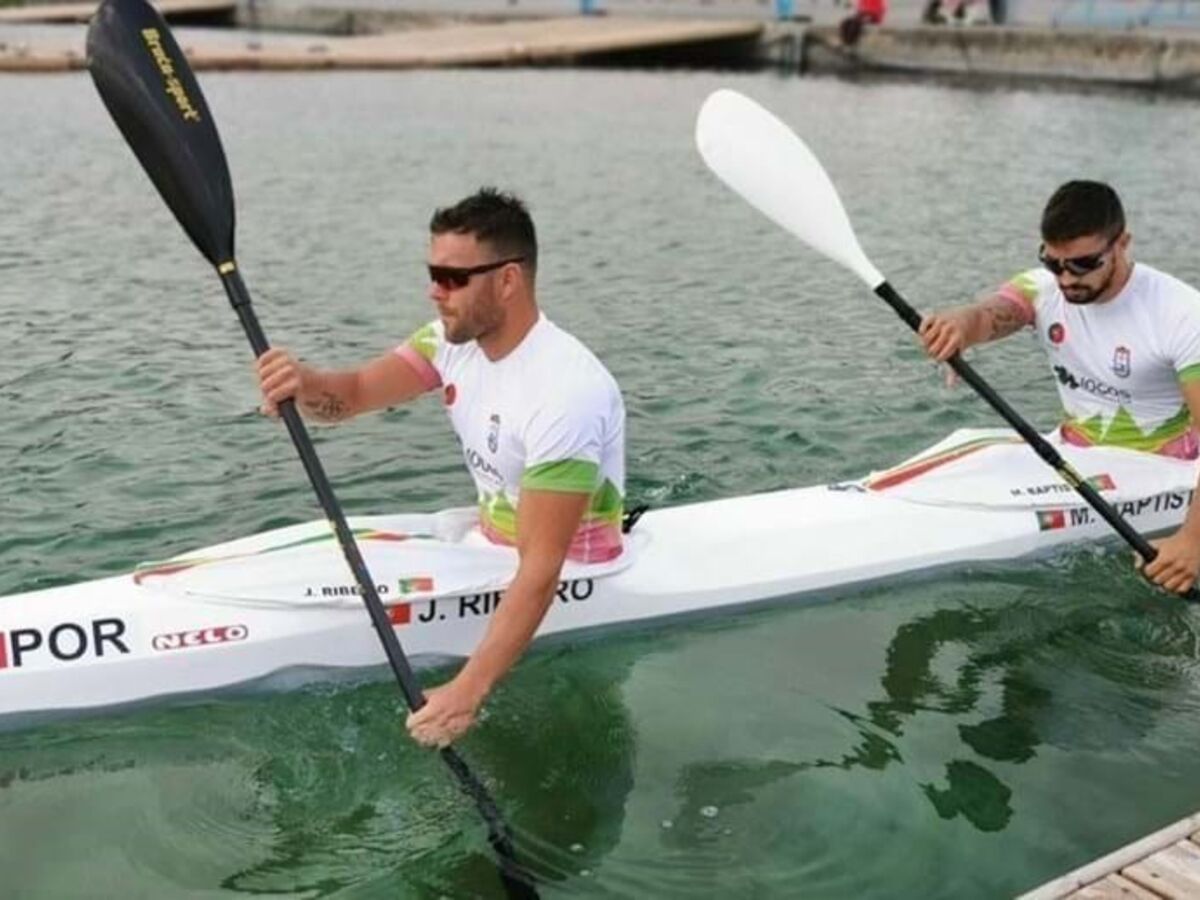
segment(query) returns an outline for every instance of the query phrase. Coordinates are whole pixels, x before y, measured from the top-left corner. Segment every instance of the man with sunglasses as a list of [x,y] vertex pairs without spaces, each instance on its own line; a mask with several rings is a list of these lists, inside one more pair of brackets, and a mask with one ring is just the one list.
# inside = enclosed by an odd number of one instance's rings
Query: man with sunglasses
[[453,206],[435,211],[430,224],[429,294],[439,316],[393,350],[349,372],[322,371],[297,362],[285,351],[273,348],[257,362],[266,414],[277,414],[277,404],[291,396],[306,417],[325,422],[340,421],[367,411],[394,406],[439,388],[478,493],[480,532],[492,542],[516,546],[518,569],[478,646],[453,680],[427,692],[428,703],[407,719],[412,738],[427,746],[446,746],[471,727],[486,696],[517,660],[534,635],[553,598],[564,561],[608,562],[622,553],[621,523],[624,485],[624,403],[614,378],[582,343],[550,322],[536,303],[537,242],[533,223],[524,204],[512,195],[486,187]]
[[[1078,446],[1111,445],[1194,460],[1200,451],[1196,428],[1200,420],[1200,292],[1179,280],[1130,258],[1130,236],[1119,197],[1109,185],[1092,181],[1071,181],[1061,186],[1047,202],[1041,222],[1040,268],[1023,272],[977,303],[924,316],[918,333],[928,355],[941,362],[973,345],[1005,337],[1025,327],[1034,327],[1056,378],[1065,416],[1058,430],[1061,441]],[[1182,527],[1168,538],[1153,542],[1159,556],[1143,568],[1150,580],[1172,591],[1186,592],[1196,580],[1200,564],[1200,502],[1194,499]]]

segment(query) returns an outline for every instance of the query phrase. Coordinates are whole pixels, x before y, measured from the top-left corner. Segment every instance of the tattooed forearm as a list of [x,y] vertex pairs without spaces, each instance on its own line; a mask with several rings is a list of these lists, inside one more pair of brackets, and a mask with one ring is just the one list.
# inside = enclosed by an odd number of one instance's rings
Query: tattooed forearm
[[316,421],[327,422],[337,422],[350,416],[348,406],[342,398],[332,392],[326,391],[315,398],[303,401],[303,409],[308,416]]
[[989,341],[1008,336],[1015,333],[1021,329],[1025,323],[1019,313],[1008,300],[996,297],[986,302],[983,308],[985,328],[983,340]]

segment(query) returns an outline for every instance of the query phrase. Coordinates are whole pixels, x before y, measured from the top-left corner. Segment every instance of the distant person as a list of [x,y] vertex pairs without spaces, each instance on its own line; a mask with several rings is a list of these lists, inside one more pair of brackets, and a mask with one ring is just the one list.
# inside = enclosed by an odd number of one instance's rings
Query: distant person
[[[1200,453],[1200,292],[1187,284],[1130,257],[1130,238],[1121,201],[1112,187],[1097,181],[1070,181],[1054,192],[1043,211],[1038,258],[1042,267],[1025,271],[973,304],[924,316],[918,333],[928,355],[942,363],[973,345],[1009,336],[1024,327],[1034,327],[1056,378],[1064,415],[1056,436],[1063,443],[1080,446],[1107,445],[1192,460]],[[1195,583],[1200,561],[1200,490],[1196,492],[1182,527],[1167,538],[1150,542],[1159,550],[1156,559],[1144,566],[1145,575],[1160,586],[1183,593]]]
[[439,316],[392,350],[350,371],[323,371],[295,361],[284,349],[269,349],[257,362],[265,413],[276,416],[279,403],[292,397],[306,418],[337,423],[364,412],[392,407],[439,388],[477,492],[480,538],[516,548],[518,568],[479,644],[453,680],[427,693],[428,703],[408,718],[408,731],[419,744],[445,746],[471,727],[485,698],[523,653],[552,602],[564,560],[604,563],[622,554],[621,525],[625,469],[625,411],[619,387],[602,363],[576,338],[554,325],[539,309],[535,296],[538,251],[533,222],[520,199],[487,187],[432,216],[428,254],[429,294]]
[[887,9],[887,0],[855,0],[855,6],[853,14],[843,19],[839,25],[839,32],[842,43],[847,46],[853,46],[857,44],[866,25],[881,25],[886,15]]
[[887,0],[856,0],[856,14],[865,24],[882,25],[887,12]]
[[921,20],[922,24],[936,24],[975,25],[991,23],[1002,24],[1006,17],[1006,0],[987,0],[987,18],[981,10],[978,0],[952,0],[947,11],[943,0],[928,0],[922,11]]
[[947,23],[947,17],[943,9],[943,4],[942,0],[927,0],[922,9],[920,20],[922,24],[931,25],[939,25]]

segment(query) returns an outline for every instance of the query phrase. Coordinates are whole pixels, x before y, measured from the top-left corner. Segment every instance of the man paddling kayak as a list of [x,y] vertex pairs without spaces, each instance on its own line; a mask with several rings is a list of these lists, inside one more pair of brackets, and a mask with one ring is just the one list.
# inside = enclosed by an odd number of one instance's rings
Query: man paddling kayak
[[263,354],[257,364],[266,414],[275,415],[279,403],[292,396],[306,418],[334,423],[368,411],[395,406],[439,387],[478,493],[480,530],[492,542],[516,546],[519,567],[481,641],[454,680],[427,693],[428,703],[408,718],[409,733],[421,744],[444,747],[470,728],[483,701],[529,644],[555,593],[564,559],[600,563],[620,556],[624,479],[624,404],[617,384],[605,367],[581,342],[553,324],[539,311],[535,294],[537,247],[534,225],[523,202],[512,195],[486,187],[453,206],[435,211],[430,223],[429,294],[440,316],[393,350],[351,371],[324,371],[302,364],[278,347]]
[[[1025,271],[976,303],[924,316],[919,333],[928,355],[941,362],[975,344],[1006,337],[1025,327],[1035,328],[1055,375],[1065,414],[1058,431],[1064,442],[1076,445],[1110,445],[1194,460],[1200,448],[1195,425],[1200,422],[1200,292],[1176,278],[1132,260],[1123,207],[1117,193],[1106,183],[1074,180],[1061,186],[1048,201],[1042,216],[1039,258],[1042,268]],[[1153,582],[1181,594],[1194,585],[1200,564],[1200,511],[1194,498],[1184,524],[1171,536],[1153,543],[1159,555],[1143,569]]]

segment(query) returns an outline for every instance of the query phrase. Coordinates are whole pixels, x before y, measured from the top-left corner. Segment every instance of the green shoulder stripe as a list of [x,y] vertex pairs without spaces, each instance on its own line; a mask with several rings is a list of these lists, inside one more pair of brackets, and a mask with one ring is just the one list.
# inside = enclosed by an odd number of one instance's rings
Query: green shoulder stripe
[[432,322],[415,331],[408,339],[407,344],[428,361],[432,362],[437,348],[437,334]]
[[1031,275],[1027,272],[1023,272],[1010,279],[1009,284],[1013,286],[1026,302],[1033,304],[1038,294],[1038,288],[1037,284]]
[[599,467],[597,463],[581,460],[564,460],[539,464],[528,468],[524,471],[521,482],[522,488],[566,492],[591,493],[596,489],[599,476]]

